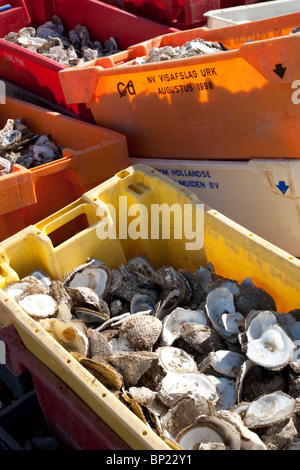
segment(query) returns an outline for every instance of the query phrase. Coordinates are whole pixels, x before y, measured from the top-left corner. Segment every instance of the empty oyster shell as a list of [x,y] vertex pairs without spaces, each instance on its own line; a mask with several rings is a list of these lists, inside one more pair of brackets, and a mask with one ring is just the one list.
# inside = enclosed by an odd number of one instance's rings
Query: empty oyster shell
[[130,311],[131,313],[135,313],[143,311],[147,311],[148,312],[152,315],[154,312],[155,306],[155,302],[153,298],[149,295],[148,295],[137,293],[132,298],[130,304]]
[[72,352],[76,352],[84,356],[86,356],[88,352],[88,346],[89,348],[88,340],[85,334],[77,328],[73,322],[67,323],[63,321],[56,318],[46,318],[40,320],[40,324],[47,332],[53,336],[56,341],[64,347],[67,351]]
[[216,388],[218,398],[215,404],[215,409],[218,410],[227,409],[231,409],[236,402],[236,398],[235,381],[231,379],[224,377],[219,377],[212,375],[206,373],[206,375],[215,386]]
[[180,337],[181,333],[180,327],[184,323],[193,323],[203,325],[207,325],[207,317],[205,313],[201,310],[194,310],[178,307],[165,317],[163,321],[162,336],[161,335],[162,344],[170,346],[176,339]]
[[237,414],[227,410],[221,410],[217,412],[216,416],[229,423],[235,427],[239,433],[241,437],[241,450],[267,450],[267,447],[257,434],[249,429],[245,426],[241,417]]
[[25,289],[29,286],[30,282],[20,281],[18,282],[14,282],[6,285],[3,289],[6,293],[11,299],[16,300]]
[[134,315],[129,317],[126,321],[122,323],[120,329],[123,335],[128,341],[131,346],[136,350],[151,351],[153,347],[160,335],[162,329],[162,325],[161,321],[157,318],[150,315],[143,315]]
[[247,342],[244,347],[245,353],[250,360],[263,367],[275,370],[279,370],[285,366],[291,361],[295,345],[292,340],[284,330],[277,322],[276,316],[271,311],[262,311],[260,312],[253,312],[250,314],[252,318],[246,331]]
[[232,351],[224,350],[217,350],[212,356],[210,363],[211,367],[216,371],[224,376],[236,378],[243,363],[247,358],[242,354],[237,353]]
[[163,430],[168,433],[169,437],[175,439],[179,432],[194,423],[197,416],[204,414],[208,416],[214,416],[215,414],[214,407],[210,401],[203,397],[199,397],[196,399],[188,397],[181,400],[172,408],[161,418],[161,425]]
[[287,394],[281,391],[277,391],[270,394],[263,395],[250,403],[245,413],[243,420],[244,423],[247,427],[252,428],[267,426],[278,423],[286,419],[291,417],[296,410],[296,403],[294,398]]
[[166,372],[170,371],[182,373],[183,372],[191,372],[197,370],[197,366],[193,358],[187,353],[183,349],[171,346],[164,346],[157,349],[156,352],[159,356],[159,362]]
[[216,417],[202,415],[198,417],[195,423],[181,431],[176,438],[179,445],[185,450],[198,450],[201,444],[223,444],[226,450],[241,450],[241,440],[239,432],[231,424]]
[[100,297],[104,298],[109,290],[111,275],[110,269],[102,262],[94,259],[90,259],[87,263],[76,268],[70,272],[64,281],[65,285],[72,288],[77,288],[86,287],[91,289]]
[[176,270],[171,266],[164,266],[157,270],[154,275],[154,282],[160,286],[163,290],[164,294],[169,293],[172,291],[177,290],[180,292],[179,302],[187,303],[191,295],[191,290],[189,285],[185,278],[181,273]]
[[211,381],[210,379],[200,372],[193,372],[179,373],[168,371],[167,375],[160,382],[157,393],[158,393],[158,397],[167,407],[173,407],[180,399],[187,397],[196,398],[202,397],[206,398],[214,404],[217,399],[217,394],[215,385]]
[[21,308],[28,314],[33,317],[38,318],[43,318],[50,317],[55,315],[57,311],[58,305],[56,301],[50,295],[42,293],[38,293],[34,294],[30,294],[26,295],[18,301]]
[[217,287],[208,293],[205,306],[207,314],[211,322],[216,330],[229,342],[234,343],[237,341],[237,335],[226,329],[223,318],[225,313],[231,313],[235,312],[234,300],[233,295],[226,287]]

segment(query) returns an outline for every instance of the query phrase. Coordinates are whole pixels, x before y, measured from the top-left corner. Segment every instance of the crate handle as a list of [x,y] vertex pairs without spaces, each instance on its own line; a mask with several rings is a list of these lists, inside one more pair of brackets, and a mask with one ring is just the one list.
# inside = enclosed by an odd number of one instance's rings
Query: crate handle
[[92,207],[86,203],[82,203],[71,208],[65,212],[62,211],[58,212],[56,217],[51,216],[50,218],[46,219],[44,224],[40,223],[35,226],[46,235],[48,235],[74,219],[79,216],[87,213],[87,208],[91,213]]

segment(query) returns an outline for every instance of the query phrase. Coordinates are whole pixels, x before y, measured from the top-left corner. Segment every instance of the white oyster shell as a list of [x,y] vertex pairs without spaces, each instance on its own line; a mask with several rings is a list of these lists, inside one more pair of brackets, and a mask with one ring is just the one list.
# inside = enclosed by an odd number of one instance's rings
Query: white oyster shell
[[225,350],[219,350],[214,352],[212,356],[210,364],[213,369],[221,374],[225,376],[230,377],[236,378],[243,363],[247,358],[242,354],[233,351]]
[[248,358],[260,366],[271,369],[278,370],[286,365],[290,362],[295,347],[293,341],[284,330],[277,322],[276,316],[272,312],[266,311],[261,311],[252,319],[246,332],[246,336],[248,341],[245,347],[245,352]]
[[296,403],[294,398],[287,394],[281,391],[277,391],[270,394],[263,395],[249,404],[244,416],[243,421],[247,427],[252,428],[266,426],[280,422],[292,416],[296,409]]
[[196,363],[192,357],[186,352],[182,349],[171,346],[165,346],[160,348],[155,352],[159,354],[160,362],[161,366],[167,371],[177,372],[179,373],[196,371],[197,367]]
[[230,450],[241,450],[241,439],[240,434],[232,424],[216,417],[209,417],[204,415],[197,418],[197,422],[181,431],[177,437],[178,444],[185,450],[198,450],[202,444],[214,444],[212,445],[220,444],[222,449],[224,448]]
[[194,323],[202,325],[207,325],[207,317],[205,313],[200,309],[195,310],[179,307],[177,307],[169,314],[164,318],[163,322],[163,326],[161,338],[164,345],[172,345],[174,341],[180,337],[180,326],[184,323]]
[[217,393],[218,399],[214,409],[219,410],[230,409],[236,402],[236,398],[235,381],[231,379],[224,377],[217,377],[209,374],[205,374],[211,381],[215,385]]
[[175,405],[180,400],[185,397],[191,397],[196,399],[200,397],[206,398],[213,403],[215,403],[217,399],[217,394],[215,385],[203,374],[199,372],[176,373],[176,372],[169,371],[160,383],[158,390],[158,397],[166,406],[171,407]]
[[206,311],[209,318],[215,329],[229,342],[234,343],[237,341],[237,335],[226,329],[223,319],[223,315],[227,313],[234,313],[235,311],[234,298],[232,293],[225,287],[217,287],[208,293],[206,300]]

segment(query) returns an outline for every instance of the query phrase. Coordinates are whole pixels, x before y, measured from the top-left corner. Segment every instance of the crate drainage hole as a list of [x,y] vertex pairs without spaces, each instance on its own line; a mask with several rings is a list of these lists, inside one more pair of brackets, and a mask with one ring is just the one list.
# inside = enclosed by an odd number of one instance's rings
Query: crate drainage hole
[[102,394],[102,398],[104,398],[108,395],[105,393],[104,393]]
[[70,358],[69,360],[68,358],[66,361],[67,364],[71,362]]
[[147,435],[147,431],[144,430],[142,433],[142,435],[146,436]]

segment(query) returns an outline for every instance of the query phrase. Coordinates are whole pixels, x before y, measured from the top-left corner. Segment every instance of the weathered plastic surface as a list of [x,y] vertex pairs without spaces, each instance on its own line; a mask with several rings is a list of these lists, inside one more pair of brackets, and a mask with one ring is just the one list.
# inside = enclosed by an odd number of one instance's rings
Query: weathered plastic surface
[[[40,25],[50,20],[55,13],[62,19],[66,34],[79,23],[88,27],[92,40],[98,40],[102,43],[111,36],[115,37],[121,49],[125,49],[133,44],[150,38],[158,34],[163,34],[176,30],[163,25],[129,13],[96,0],[11,0],[13,9],[0,13],[0,77],[31,91],[73,112],[86,120],[93,121],[93,117],[89,109],[84,105],[77,105],[69,106],[65,100],[58,76],[58,71],[67,67],[31,51],[2,39],[7,34],[12,31],[17,31],[26,26],[32,26],[36,28]],[[0,6],[7,3],[6,0],[0,0]]]
[[19,164],[14,165],[12,173],[0,176],[1,205],[0,210],[0,241],[10,236],[29,225],[37,222],[53,213],[79,197],[85,192],[110,177],[128,165],[128,153],[126,141],[124,136],[92,124],[77,120],[32,104],[23,102],[15,98],[7,97],[6,104],[1,104],[0,125],[2,129],[8,119],[22,118],[27,126],[34,132],[41,135],[46,134],[59,146],[64,146],[63,153],[63,158],[31,169],[27,169]]
[[123,9],[130,12],[164,24],[170,25],[182,30],[195,27],[199,27],[205,25],[207,21],[203,14],[209,10],[221,8],[220,0],[105,0],[105,2]]
[[[99,222],[104,224],[108,214],[103,209],[103,202],[116,208],[115,228],[120,227],[119,206],[120,196],[125,196],[129,208],[133,204],[143,204],[150,212],[153,204],[178,204],[184,211],[185,204],[190,205],[190,220],[194,220],[201,201],[192,193],[150,167],[143,165],[135,165],[125,169],[97,187],[86,193],[78,200],[38,224],[28,227],[0,244],[0,321],[6,326],[13,323],[26,347],[62,380],[109,425],[112,430],[134,450],[170,450],[166,444],[101,384],[12,300],[2,291],[5,285],[30,273],[34,267],[41,269],[54,279],[61,279],[72,269],[90,257],[98,258],[112,268],[117,268],[136,254],[145,254],[155,266],[172,265],[176,268],[186,268],[194,272],[209,261],[214,265],[216,273],[240,281],[251,276],[254,283],[268,291],[275,298],[278,312],[286,312],[300,305],[300,261],[289,254],[259,237],[208,206],[204,206],[204,229],[199,231],[204,238],[204,246],[200,249],[186,250],[186,243],[191,241],[184,231],[182,238],[175,238],[172,225],[169,238],[133,238],[127,237],[99,239]],[[51,240],[54,232],[81,214],[85,215],[88,224],[67,239],[62,239],[59,244],[54,245]],[[129,218],[125,227],[129,228]]]
[[142,163],[147,164],[178,183],[183,187],[193,191],[200,200],[265,239],[300,259],[300,160],[284,159],[280,160],[266,159],[254,159],[247,161],[217,161],[205,160],[197,161],[161,159],[138,159],[129,159],[132,164]]
[[[96,123],[124,134],[127,138],[130,156],[151,158],[208,159],[293,158],[300,158],[300,112],[299,101],[300,71],[299,60],[300,34],[289,35],[290,31],[300,24],[300,13],[261,22],[213,30],[202,28],[161,36],[134,46],[105,60],[99,59],[59,73],[66,100],[70,103],[87,103],[90,107]],[[153,47],[180,46],[186,42],[199,37],[208,40],[221,42],[230,50],[196,57],[136,65],[135,58],[146,56]],[[87,85],[84,89],[78,85],[84,81]]]
[[[5,343],[11,372],[18,376],[20,370],[24,370],[31,375],[34,386],[34,390],[39,402],[45,420],[51,433],[65,449],[72,450],[131,450],[119,436],[110,429],[108,425],[101,420],[83,401],[52,372],[46,367],[29,351],[25,347],[12,324],[8,327],[0,330],[0,338]],[[0,429],[0,440],[1,438],[1,427]]]
[[275,0],[252,4],[246,4],[240,3],[241,6],[232,5],[228,8],[226,4],[227,0],[225,0],[225,5],[220,4],[220,9],[207,11],[204,15],[207,20],[207,28],[218,28],[230,26],[238,24],[244,24],[249,22],[265,20],[269,18],[282,16],[290,14],[299,13],[300,9],[300,5],[298,0]]

